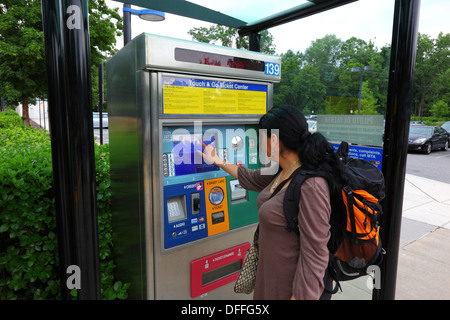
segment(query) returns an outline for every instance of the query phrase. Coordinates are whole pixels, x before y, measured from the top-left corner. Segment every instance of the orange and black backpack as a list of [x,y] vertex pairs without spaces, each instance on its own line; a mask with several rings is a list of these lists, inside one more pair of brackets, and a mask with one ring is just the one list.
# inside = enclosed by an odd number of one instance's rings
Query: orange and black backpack
[[[384,199],[385,193],[385,187],[383,174],[376,166],[367,161],[348,157],[348,143],[342,142],[337,152],[338,156],[345,166],[345,174],[349,176],[345,183],[334,182],[337,186],[337,190],[331,200],[332,211],[330,220],[331,230],[331,235],[328,245],[330,256],[327,271],[329,275],[337,284],[331,293],[336,293],[340,287],[339,281],[351,280],[368,274],[367,270],[369,266],[380,265],[382,257],[382,247],[379,233],[382,213],[382,208],[380,201]],[[330,186],[329,175],[316,171],[310,171],[300,168],[289,184],[284,199],[283,208],[287,223],[286,230],[299,234],[298,223],[298,213],[301,185],[307,178],[320,176],[326,178]]]

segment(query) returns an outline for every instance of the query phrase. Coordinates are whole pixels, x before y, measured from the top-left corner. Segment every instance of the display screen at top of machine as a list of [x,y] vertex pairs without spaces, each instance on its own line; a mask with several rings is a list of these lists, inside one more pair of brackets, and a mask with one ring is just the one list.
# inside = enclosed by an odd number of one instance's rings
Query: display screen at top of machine
[[200,151],[203,151],[202,138],[205,145],[211,144],[214,147],[216,147],[216,136],[213,134],[205,135],[189,134],[174,134],[173,139],[173,151],[175,171],[176,176],[199,173],[219,170],[216,165],[206,163],[202,157]]
[[249,59],[244,58],[218,54],[199,51],[185,49],[179,48],[175,48],[175,60],[185,62],[189,62],[199,64],[203,64],[216,66],[230,68],[250,70],[264,72],[266,67],[264,61]]

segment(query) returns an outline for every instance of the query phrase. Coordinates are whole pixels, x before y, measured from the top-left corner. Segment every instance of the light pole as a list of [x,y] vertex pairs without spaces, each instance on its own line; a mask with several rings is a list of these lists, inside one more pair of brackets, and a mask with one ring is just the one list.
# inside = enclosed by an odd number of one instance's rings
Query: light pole
[[362,87],[363,71],[373,70],[373,66],[369,65],[362,67],[357,67],[351,68],[351,72],[360,72],[360,83],[359,92],[358,111],[358,115],[360,114],[361,106],[361,99]]
[[131,39],[131,15],[137,15],[142,19],[148,21],[154,21],[156,22],[165,20],[165,14],[159,11],[148,9],[144,9],[140,10],[132,9],[130,4],[123,4],[123,19],[124,41],[124,47]]

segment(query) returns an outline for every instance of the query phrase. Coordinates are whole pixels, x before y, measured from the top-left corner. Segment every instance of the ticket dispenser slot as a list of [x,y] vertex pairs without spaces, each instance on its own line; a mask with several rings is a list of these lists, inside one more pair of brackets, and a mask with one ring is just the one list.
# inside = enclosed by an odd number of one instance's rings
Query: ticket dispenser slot
[[246,190],[240,185],[238,180],[232,180],[228,183],[230,184],[231,198],[231,202],[232,204],[242,202],[247,200],[247,190]]
[[202,258],[191,261],[191,297],[194,298],[232,282],[236,281],[244,261],[246,253],[250,247],[250,243],[249,242],[206,256]]
[[224,222],[225,220],[224,212],[222,211],[220,212],[212,213],[212,225]]

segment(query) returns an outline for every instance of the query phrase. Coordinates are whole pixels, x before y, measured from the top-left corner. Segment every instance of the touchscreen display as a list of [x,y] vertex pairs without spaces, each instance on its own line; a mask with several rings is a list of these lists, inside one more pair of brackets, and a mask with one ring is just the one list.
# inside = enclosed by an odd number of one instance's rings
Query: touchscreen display
[[220,170],[215,164],[209,164],[205,162],[199,151],[203,151],[202,140],[206,145],[210,144],[216,149],[216,134],[178,134],[180,135],[173,134],[173,157],[176,176],[199,173]]

